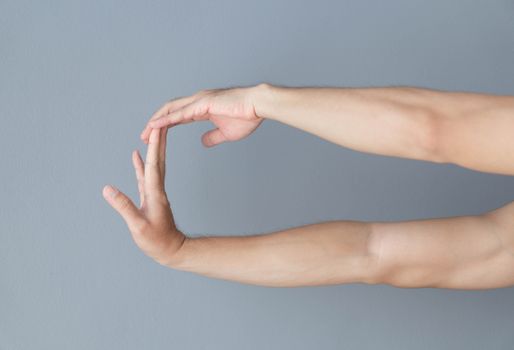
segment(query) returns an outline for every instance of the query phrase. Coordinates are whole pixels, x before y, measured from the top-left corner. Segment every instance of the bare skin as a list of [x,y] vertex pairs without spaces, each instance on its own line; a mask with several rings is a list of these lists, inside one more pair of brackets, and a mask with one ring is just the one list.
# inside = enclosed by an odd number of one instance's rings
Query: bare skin
[[164,188],[166,128],[195,121],[210,120],[216,127],[202,136],[202,143],[208,147],[241,139],[249,135],[266,119],[276,120],[311,133],[340,145],[360,151],[437,162],[449,162],[480,171],[514,175],[514,138],[510,137],[514,128],[514,97],[463,93],[452,93],[412,88],[347,89],[325,88],[283,88],[262,84],[254,87],[202,91],[197,94],[168,102],[152,116],[141,137],[148,145],[146,165],[135,151],[133,157],[141,200],[139,209],[122,192],[107,186],[104,190],[105,199],[124,217],[137,245],[148,255],[163,265],[212,277],[266,286],[303,286],[351,283],[386,284],[401,287],[425,287],[467,289],[488,289],[514,285],[514,202],[481,215],[400,222],[376,222],[336,221],[304,226],[268,234],[231,237],[188,237],[176,228]]

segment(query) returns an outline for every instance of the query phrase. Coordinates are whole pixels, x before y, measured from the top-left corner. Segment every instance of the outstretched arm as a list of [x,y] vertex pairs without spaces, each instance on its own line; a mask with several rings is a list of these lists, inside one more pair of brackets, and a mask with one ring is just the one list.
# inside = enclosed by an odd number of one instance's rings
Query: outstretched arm
[[262,89],[257,100],[258,113],[266,118],[273,119],[307,131],[333,142],[359,151],[445,163],[452,163],[476,170],[514,175],[514,96],[500,96],[470,93],[447,92],[417,88],[372,88],[352,89],[330,88],[284,88],[269,86]]
[[210,120],[217,127],[203,136],[205,146],[212,146],[228,141],[238,140],[248,135],[265,119],[275,120],[311,133],[342,146],[365,152],[445,163],[454,163],[462,166],[481,171],[514,175],[514,96],[499,96],[482,94],[447,92],[417,88],[288,88],[262,84],[255,87],[201,91],[197,94],[169,102],[153,115],[142,135],[143,140],[147,140],[151,127],[160,127],[180,124],[201,120]]
[[399,287],[424,287],[466,289],[483,289],[509,286],[514,284],[514,226],[504,223],[507,212],[514,216],[514,205],[485,215],[405,222],[373,223],[345,221],[330,222],[300,227],[266,235],[231,237],[188,238],[176,257],[176,261],[169,267],[213,277],[260,285],[275,286],[299,286],[353,283],[386,284]]
[[175,269],[197,273],[211,277],[267,286],[299,286],[350,283],[388,284],[400,287],[430,287],[472,289],[504,287],[514,284],[514,203],[483,215],[476,216],[402,222],[382,222],[374,223],[351,221],[336,221],[300,227],[269,234],[232,237],[227,236],[211,237],[187,237],[175,227],[164,187],[165,134],[156,128],[151,134],[146,163],[144,167],[140,158],[135,154],[134,163],[143,204],[139,209],[121,192],[107,188],[104,192],[105,198],[124,218],[136,243],[147,254],[161,264]]

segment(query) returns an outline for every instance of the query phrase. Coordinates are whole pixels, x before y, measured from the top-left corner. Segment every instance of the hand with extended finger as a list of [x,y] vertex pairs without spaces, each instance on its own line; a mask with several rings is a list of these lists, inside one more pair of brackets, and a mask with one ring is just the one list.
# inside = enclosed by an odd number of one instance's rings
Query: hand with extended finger
[[178,254],[187,237],[176,228],[164,187],[167,128],[151,130],[145,164],[142,160],[138,152],[134,151],[132,158],[136,174],[140,198],[140,204],[139,208],[123,193],[111,186],[105,186],[103,192],[104,197],[107,201],[125,220],[135,242],[142,251],[159,263],[172,267],[178,258]]
[[257,115],[255,105],[256,97],[259,87],[240,88],[208,90],[202,91],[194,95],[177,99],[167,103],[158,110],[151,118],[141,135],[143,141],[148,142],[151,129],[189,123],[195,121],[210,121],[214,124],[215,128],[205,133],[202,137],[202,143],[208,148],[224,142],[240,140],[251,134],[262,122],[263,118]]

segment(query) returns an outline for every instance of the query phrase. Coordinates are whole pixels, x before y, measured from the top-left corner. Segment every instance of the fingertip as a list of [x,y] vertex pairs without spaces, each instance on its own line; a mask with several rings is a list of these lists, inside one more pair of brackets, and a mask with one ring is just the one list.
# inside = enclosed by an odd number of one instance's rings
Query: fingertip
[[224,142],[228,140],[226,138],[223,134],[219,129],[214,129],[207,132],[202,135],[202,142],[204,146],[209,148],[215,146]]
[[144,163],[143,161],[140,153],[139,150],[134,150],[133,152],[133,156],[132,158],[134,166],[138,167],[140,166],[144,167]]
[[142,132],[140,136],[141,140],[146,141],[148,139],[149,133],[150,133],[152,128],[147,124]]
[[201,141],[204,147],[209,148],[213,146],[205,137],[204,138],[203,136]]
[[110,185],[105,185],[102,192],[105,199],[109,200],[113,198],[119,191],[114,187]]
[[211,147],[212,141],[211,143],[210,136],[210,131],[209,131],[205,133],[204,133],[201,138],[201,141],[204,146],[208,148]]
[[161,130],[160,128],[155,128],[151,131],[149,139],[149,143],[155,143],[159,141],[159,138]]

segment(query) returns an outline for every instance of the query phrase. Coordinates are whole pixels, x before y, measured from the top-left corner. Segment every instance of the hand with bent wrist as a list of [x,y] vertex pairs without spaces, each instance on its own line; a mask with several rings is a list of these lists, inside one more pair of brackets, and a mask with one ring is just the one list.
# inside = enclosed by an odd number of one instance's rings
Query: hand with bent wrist
[[229,141],[234,141],[242,139],[251,134],[262,123],[263,117],[257,113],[257,102],[262,95],[267,93],[269,85],[262,84],[252,87],[223,89],[203,90],[191,96],[175,99],[163,105],[150,119],[140,137],[147,144],[152,128],[159,128],[185,124],[195,121],[209,121],[213,123],[215,128],[205,133],[202,137],[202,143],[208,148]]

